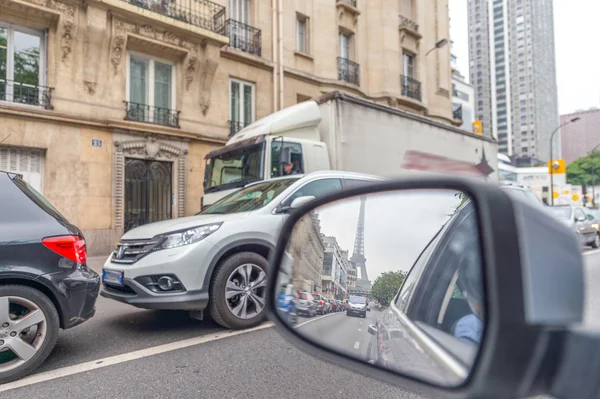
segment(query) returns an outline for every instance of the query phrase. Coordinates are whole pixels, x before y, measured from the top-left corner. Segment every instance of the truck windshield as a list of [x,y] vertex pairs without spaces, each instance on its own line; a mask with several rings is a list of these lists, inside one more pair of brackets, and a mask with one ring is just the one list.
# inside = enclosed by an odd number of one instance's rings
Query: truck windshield
[[255,184],[237,191],[222,199],[204,210],[199,214],[224,214],[253,211],[261,208],[267,205],[293,183],[298,180],[295,178],[286,179],[271,181]]
[[235,187],[241,187],[252,182],[262,180],[263,158],[263,153],[264,143],[249,146],[236,149],[230,152],[224,153],[210,159],[207,165],[205,180],[204,185],[205,192],[212,192]]

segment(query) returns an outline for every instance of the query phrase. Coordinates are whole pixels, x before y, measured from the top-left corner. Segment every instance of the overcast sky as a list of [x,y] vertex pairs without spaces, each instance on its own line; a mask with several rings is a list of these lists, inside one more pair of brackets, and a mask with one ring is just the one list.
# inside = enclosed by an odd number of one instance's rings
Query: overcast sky
[[[408,271],[418,256],[455,209],[460,200],[454,196],[455,191],[443,190],[421,190],[417,191],[401,191],[367,195],[365,214],[365,253],[368,277],[373,282],[382,272],[403,270]],[[349,198],[317,209],[321,223],[321,231],[326,235],[336,237],[341,248],[349,250],[349,256],[352,256],[361,200],[357,198]]]
[[[600,0],[554,0],[555,37],[559,114],[572,113],[577,110],[600,106],[600,54],[596,40],[600,37],[600,24],[597,19],[600,14]],[[449,0],[451,23],[451,38],[454,42],[454,53],[458,57],[457,62],[459,70],[465,77],[469,78],[467,0]]]

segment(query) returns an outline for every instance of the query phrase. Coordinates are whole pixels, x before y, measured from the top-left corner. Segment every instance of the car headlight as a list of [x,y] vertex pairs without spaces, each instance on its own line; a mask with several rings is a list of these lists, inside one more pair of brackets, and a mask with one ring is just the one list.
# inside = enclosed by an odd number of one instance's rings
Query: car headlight
[[164,239],[156,249],[166,249],[178,247],[195,243],[205,238],[219,229],[222,223],[215,223],[217,224],[212,224],[200,226],[176,232],[165,234],[163,235]]

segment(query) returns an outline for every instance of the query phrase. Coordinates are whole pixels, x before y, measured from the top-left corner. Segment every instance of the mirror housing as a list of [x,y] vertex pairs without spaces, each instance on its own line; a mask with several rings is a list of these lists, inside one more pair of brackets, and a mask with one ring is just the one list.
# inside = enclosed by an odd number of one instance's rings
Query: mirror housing
[[296,198],[295,198],[290,205],[285,205],[287,206],[282,205],[277,208],[276,212],[281,214],[282,213],[289,213],[289,212],[302,207],[306,204],[311,202],[311,201],[315,200],[315,196],[304,196]]
[[[450,398],[468,398],[523,397],[562,391],[553,382],[554,376],[569,375],[561,366],[570,366],[561,350],[566,343],[574,339],[572,328],[583,320],[584,290],[583,260],[578,240],[567,227],[549,217],[545,211],[523,201],[516,201],[496,186],[472,180],[445,177],[425,178],[421,177],[381,183],[339,192],[306,203],[292,213],[282,229],[277,247],[271,259],[272,264],[271,273],[277,276],[282,258],[295,225],[307,213],[320,206],[346,198],[381,192],[422,189],[450,189],[465,192],[473,202],[476,209],[481,251],[484,263],[483,276],[486,295],[485,302],[485,328],[481,347],[474,361],[474,365],[464,384],[454,387],[443,387],[394,372],[334,351],[299,334],[282,320],[275,310],[274,301],[268,300],[269,316],[285,337],[310,354],[363,374],[428,395]],[[275,292],[275,279],[269,279],[269,295]],[[369,333],[376,332],[369,325]],[[573,397],[580,397],[573,391]]]

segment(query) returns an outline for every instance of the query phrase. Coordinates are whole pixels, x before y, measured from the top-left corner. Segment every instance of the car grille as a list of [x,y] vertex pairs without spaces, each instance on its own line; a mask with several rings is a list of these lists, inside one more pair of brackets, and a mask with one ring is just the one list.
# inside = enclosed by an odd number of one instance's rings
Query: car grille
[[110,260],[115,263],[128,264],[134,263],[151,251],[158,245],[160,240],[156,239],[146,239],[142,240],[123,240],[119,242]]

